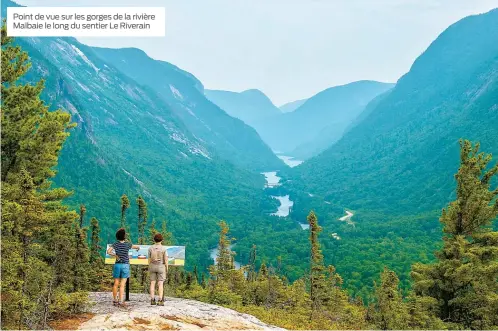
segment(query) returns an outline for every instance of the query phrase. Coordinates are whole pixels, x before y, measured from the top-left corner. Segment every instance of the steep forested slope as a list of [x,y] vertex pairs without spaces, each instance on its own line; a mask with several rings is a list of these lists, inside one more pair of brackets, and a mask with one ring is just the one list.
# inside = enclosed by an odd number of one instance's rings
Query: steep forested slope
[[451,26],[437,38],[427,50],[416,60],[408,74],[401,78],[391,93],[379,100],[375,108],[337,143],[325,152],[295,170],[300,179],[296,184],[307,191],[313,192],[350,208],[365,208],[400,213],[411,213],[441,208],[451,197],[453,189],[453,176],[458,166],[458,139],[463,137],[481,142],[483,149],[490,152],[498,153],[498,9],[485,14],[466,18]]
[[274,116],[279,116],[281,112],[264,93],[256,89],[252,89],[241,92],[236,92],[217,90],[205,90],[205,94],[207,98],[231,115],[242,120],[250,125],[252,125],[258,121]]
[[[61,154],[55,183],[74,191],[74,195],[68,202],[76,206],[83,202],[87,207],[87,214],[99,218],[104,231],[104,238],[112,240],[112,235],[119,223],[119,197],[126,192],[132,201],[131,215],[135,215],[134,200],[139,193],[149,202],[150,218],[166,219],[179,242],[188,246],[189,265],[200,264],[204,266],[210,264],[207,249],[215,243],[216,222],[223,217],[240,229],[245,228],[245,222],[264,222],[261,211],[267,202],[261,189],[264,182],[262,176],[236,167],[219,156],[214,148],[192,134],[168,104],[148,88],[140,85],[95,55],[90,48],[70,38],[17,38],[17,43],[29,53],[32,67],[27,77],[29,81],[46,78],[44,97],[54,108],[61,107],[71,113],[73,119],[78,125],[72,132]],[[135,216],[129,219],[132,231],[136,231]]]
[[202,84],[192,75],[166,62],[152,59],[144,51],[133,48],[121,49],[91,48],[96,55],[139,83],[152,89],[169,105],[171,110],[180,118],[188,129],[199,139],[216,150],[220,156],[240,166],[261,171],[281,167],[282,163],[263,142],[253,128],[245,124],[241,121],[228,115],[217,106],[205,98]]
[[[392,84],[381,83],[372,81],[360,81],[345,85],[329,88],[308,99],[304,104],[294,111],[277,117],[273,117],[264,121],[258,121],[254,126],[266,142],[275,150],[291,153],[301,145],[309,144],[301,150],[312,151],[312,155],[331,145],[343,134],[344,130],[373,98],[391,88]],[[326,132],[325,147],[323,141],[324,129],[330,132]]]

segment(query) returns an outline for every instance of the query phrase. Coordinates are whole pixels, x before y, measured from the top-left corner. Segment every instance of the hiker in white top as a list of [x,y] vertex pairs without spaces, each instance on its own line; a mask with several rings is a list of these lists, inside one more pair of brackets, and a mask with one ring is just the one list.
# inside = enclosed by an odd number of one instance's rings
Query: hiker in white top
[[[150,289],[151,305],[155,305],[164,306],[163,295],[163,286],[168,270],[168,258],[167,251],[166,247],[162,246],[163,236],[159,233],[154,236],[154,240],[155,244],[150,247],[148,251],[149,268],[150,282]],[[155,296],[155,288],[156,282],[157,280],[158,288],[159,299],[156,303]]]

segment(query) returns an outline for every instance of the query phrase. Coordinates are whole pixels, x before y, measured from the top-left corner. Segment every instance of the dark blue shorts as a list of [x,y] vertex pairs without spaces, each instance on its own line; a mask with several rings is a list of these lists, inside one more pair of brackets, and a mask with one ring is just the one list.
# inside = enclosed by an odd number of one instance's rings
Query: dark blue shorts
[[130,276],[130,265],[127,263],[115,263],[113,269],[113,278],[119,278],[123,279],[131,277]]

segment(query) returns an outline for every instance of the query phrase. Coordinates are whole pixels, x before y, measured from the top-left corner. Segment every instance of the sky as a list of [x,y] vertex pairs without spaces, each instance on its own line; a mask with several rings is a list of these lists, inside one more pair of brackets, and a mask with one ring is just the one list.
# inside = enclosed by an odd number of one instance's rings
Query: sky
[[124,47],[138,47],[153,58],[167,61],[193,74],[204,84],[205,88],[238,91],[254,88],[260,89],[278,106],[288,102],[309,97],[329,87],[366,79],[387,82],[395,82],[410,69],[412,63],[448,26],[466,16],[485,12],[498,7],[498,0],[139,0],[16,0],[20,5],[35,6],[160,6],[166,8],[166,37],[128,38],[77,38],[83,43],[96,46],[117,48]]

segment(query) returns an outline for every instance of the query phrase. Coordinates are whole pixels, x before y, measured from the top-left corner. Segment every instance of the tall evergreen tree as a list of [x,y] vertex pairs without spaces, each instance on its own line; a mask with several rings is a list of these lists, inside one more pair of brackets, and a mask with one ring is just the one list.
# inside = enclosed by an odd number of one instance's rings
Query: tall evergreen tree
[[255,266],[257,255],[257,249],[256,245],[253,244],[250,251],[249,258],[249,264],[247,274],[247,280],[250,281],[254,281],[256,278],[256,266]]
[[121,220],[120,227],[122,228],[126,228],[126,212],[130,205],[130,204],[129,200],[126,194],[123,194],[121,197]]
[[137,223],[138,233],[138,244],[141,245],[145,244],[146,241],[145,230],[147,223],[147,206],[145,200],[140,196],[138,196],[137,201],[136,199],[138,210],[138,219]]
[[44,328],[50,315],[65,312],[70,304],[74,306],[76,296],[71,296],[66,290],[71,287],[72,275],[70,271],[74,263],[74,233],[71,227],[77,219],[77,214],[63,206],[60,202],[70,194],[62,188],[52,189],[50,180],[55,174],[54,167],[57,163],[59,153],[71,127],[70,115],[60,110],[50,112],[40,97],[44,84],[42,80],[33,85],[19,84],[18,81],[29,69],[28,55],[17,46],[13,46],[13,39],[7,36],[5,25],[1,29],[1,82],[1,131],[2,239],[1,243],[2,253],[2,296],[1,317],[2,329],[11,328],[28,328],[37,329]]
[[381,281],[380,286],[376,286],[375,295],[376,301],[369,314],[375,326],[383,330],[400,330],[408,328],[408,311],[399,288],[399,280],[395,272],[385,268],[381,274]]
[[438,263],[427,265],[415,264],[412,269],[415,295],[429,304],[437,303],[439,310],[437,316],[452,328],[467,328],[480,329],[497,328],[498,321],[498,232],[492,230],[492,222],[498,217],[498,188],[491,189],[492,180],[498,172],[498,164],[490,168],[491,155],[479,152],[480,145],[463,139],[460,143],[460,168],[455,176],[457,184],[456,200],[452,202],[443,210],[440,220],[443,226],[443,247],[436,255]]
[[88,287],[88,275],[90,270],[89,259],[89,254],[87,242],[87,229],[82,227],[84,223],[84,217],[86,213],[86,208],[84,204],[80,204],[79,221],[74,224],[76,249],[75,250],[75,262],[73,266],[73,290],[76,291],[86,290]]
[[[147,205],[144,199],[139,195],[136,201],[138,209],[138,219],[137,223],[138,233],[138,244],[143,245],[147,243],[146,229],[148,212],[147,211]],[[139,281],[141,288],[145,289],[147,281],[147,274],[142,266],[138,265],[135,269],[137,270],[136,275]]]
[[84,217],[86,213],[86,208],[84,204],[80,204],[79,222],[79,227],[82,228],[83,228],[84,222]]
[[102,286],[106,272],[104,268],[104,260],[101,254],[102,248],[100,240],[100,235],[101,229],[98,220],[93,216],[90,221],[90,255],[89,259],[90,269],[90,274],[91,276],[89,288],[96,291],[100,290]]
[[90,248],[90,262],[93,266],[94,263],[100,262],[102,261],[102,257],[101,252],[102,248],[100,240],[100,233],[101,231],[100,226],[98,220],[94,217],[93,216],[90,222],[91,241]]
[[312,314],[320,309],[325,302],[326,298],[326,286],[325,267],[323,261],[323,256],[318,238],[319,234],[323,229],[318,225],[318,220],[313,210],[308,215],[307,219],[310,226],[310,234],[309,238],[310,244],[310,295],[312,307]]
[[215,273],[215,277],[223,278],[227,273],[228,271],[232,269],[232,256],[230,248],[231,240],[228,236],[229,228],[226,222],[222,220],[219,224],[220,228],[220,234],[218,244],[218,253],[216,259]]

